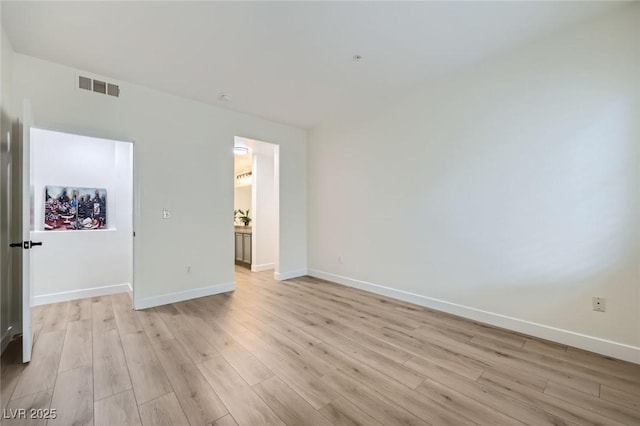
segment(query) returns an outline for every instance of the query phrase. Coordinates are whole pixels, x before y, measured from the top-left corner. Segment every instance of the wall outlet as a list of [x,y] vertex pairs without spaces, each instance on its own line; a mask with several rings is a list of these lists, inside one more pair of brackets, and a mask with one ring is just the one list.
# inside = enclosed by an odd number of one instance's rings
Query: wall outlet
[[606,310],[606,300],[605,298],[593,297],[592,300],[592,306],[594,311],[603,312],[607,311]]
[[343,256],[341,255],[339,256],[338,257],[338,262],[339,264],[343,264]]
[[186,273],[189,274],[191,273],[191,266],[186,266]]
[[163,219],[167,219],[171,218],[171,213],[170,209],[165,208],[164,210],[163,208],[162,215]]

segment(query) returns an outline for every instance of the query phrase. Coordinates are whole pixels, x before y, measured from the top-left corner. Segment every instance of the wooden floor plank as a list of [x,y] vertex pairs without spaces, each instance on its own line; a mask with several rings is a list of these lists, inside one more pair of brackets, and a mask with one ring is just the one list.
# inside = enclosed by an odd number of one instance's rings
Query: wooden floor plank
[[550,381],[547,386],[544,393],[585,409],[595,412],[607,418],[612,419],[624,424],[640,424],[640,412],[626,407],[622,405],[589,395],[583,393]]
[[264,324],[259,321],[252,321],[250,328],[260,339],[278,351],[288,361],[305,364],[307,371],[320,378],[324,375],[326,371],[331,370],[332,366],[319,356],[313,351],[315,339],[299,341],[295,341],[277,330]]
[[132,390],[127,390],[94,402],[95,426],[137,426],[141,425],[140,417]]
[[206,379],[221,399],[235,420],[240,425],[285,425],[280,419],[271,409],[235,371],[220,355],[198,365],[198,367]]
[[278,416],[286,425],[294,425],[305,424],[317,426],[328,426],[330,423],[325,420],[318,412],[278,377],[274,376],[254,386],[254,389],[257,393]]
[[122,335],[142,331],[142,327],[137,318],[134,311],[132,309],[132,303],[131,298],[128,293],[120,293],[112,296],[112,303],[114,315],[119,330]]
[[[47,425],[48,417],[56,416],[49,411],[40,411],[42,410],[51,410],[51,404],[52,390],[44,390],[46,391],[37,392],[30,395],[14,399],[9,402],[4,413],[7,418],[3,420],[2,424],[14,426],[34,426]],[[41,416],[40,413],[45,414]]]
[[145,310],[136,311],[135,314],[139,322],[142,326],[149,339],[152,344],[157,345],[175,338],[169,330],[156,311],[152,309],[147,309]]
[[98,335],[94,330],[93,349],[93,364],[94,398],[96,401],[132,388],[130,377],[119,334],[117,329],[111,329]]
[[378,421],[383,424],[425,425],[429,424],[393,403],[385,399],[383,396],[366,386],[340,372],[336,372],[326,375],[322,380],[336,391],[350,401],[364,412],[368,413]]
[[216,325],[215,321],[207,322],[202,318],[196,315],[203,315],[186,304],[178,308],[183,312],[189,312],[188,320],[191,324],[208,343],[222,356],[229,362],[245,381],[250,385],[254,385],[273,376],[273,373],[261,362],[227,333]]
[[209,426],[238,426],[237,422],[234,419],[230,414],[228,414],[210,424]]
[[69,322],[68,321],[59,368],[61,372],[80,367],[92,365],[93,352],[92,335],[92,324],[90,319],[83,319]]
[[523,425],[524,423],[506,415],[497,410],[459,392],[428,378],[423,384],[418,387],[417,391],[446,409],[457,413],[472,421],[482,424]]
[[318,411],[333,424],[340,426],[384,426],[345,398],[341,397],[324,406]]
[[142,404],[156,398],[172,392],[172,388],[164,370],[158,360],[144,331],[138,331],[123,335],[121,338],[125,355],[133,388],[138,404]]
[[606,385],[601,385],[600,398],[604,399],[608,401],[615,402],[626,406],[637,411],[640,411],[640,399],[636,396],[617,389],[611,387]]
[[429,384],[434,381],[455,391],[463,394],[477,401],[490,409],[503,413],[526,424],[537,425],[558,425],[569,424],[566,420],[547,412],[541,408],[534,405],[527,405],[515,398],[504,394],[484,385],[468,380],[463,377],[453,373],[439,374],[435,370],[430,372]]
[[476,337],[472,338],[472,343],[485,350],[485,352],[509,357],[509,364],[515,367],[523,370],[527,369],[548,380],[552,380],[585,393],[598,396],[599,392],[599,384],[590,376],[582,372],[580,367],[565,363],[565,368],[561,367],[564,361],[549,356],[518,349],[500,348],[496,350],[494,345],[488,340],[483,337]]
[[111,330],[115,330],[117,327],[113,309],[112,299],[108,296],[104,296],[100,297],[96,297],[92,298],[92,323],[93,333],[95,336],[99,336],[104,332]]
[[269,305],[262,302],[262,305],[271,312],[278,314],[285,311],[292,315],[297,316],[301,322],[305,319],[305,327],[311,327],[322,326],[346,337],[399,363],[401,363],[412,357],[412,355],[393,345],[367,334],[366,329],[358,325],[358,322],[352,322],[353,317],[346,316],[316,305],[314,311],[310,311],[304,307],[305,300],[288,299],[286,303],[278,303],[274,305]]
[[94,402],[93,393],[93,386],[91,366],[85,366],[60,372],[57,378],[53,395],[51,406],[56,409],[56,418],[48,421],[48,425],[54,425],[67,426],[65,425],[89,426],[93,425],[93,406]]
[[189,423],[174,393],[173,392],[147,402],[139,406],[140,415],[143,426],[189,426]]
[[[640,366],[427,309],[423,307],[309,277],[277,282],[269,272],[254,273],[237,267],[235,292],[200,298],[142,311],[132,311],[129,294],[109,295],[33,308],[34,351],[31,364],[21,364],[20,341],[11,343],[2,357],[1,397],[3,406],[56,408],[59,417],[48,424],[116,424],[174,425],[303,424],[319,425],[456,424],[533,424],[537,425],[640,424]],[[24,424],[44,424],[34,418]],[[4,419],[2,425],[15,423]]]
[[0,410],[6,407],[17,385],[26,366],[22,361],[21,340],[16,340],[9,343],[0,361]]
[[78,299],[70,302],[69,313],[69,321],[91,320],[92,314],[92,304],[91,299]]
[[62,341],[63,343],[66,329],[60,329],[53,331],[45,332],[44,328],[33,348],[32,359],[23,371],[12,395],[12,399],[16,399],[39,392],[50,390],[54,387],[62,350]]
[[200,335],[198,331],[191,325],[183,314],[173,305],[166,305],[155,309],[161,319],[175,338],[180,343],[194,363],[200,363],[206,361],[219,355],[215,349],[204,339]]
[[317,409],[332,401],[339,396],[315,375],[309,372],[307,364],[283,356],[277,347],[272,347],[251,333],[246,332],[235,334],[236,339],[256,357],[262,362],[282,380],[299,393],[301,397]]
[[227,414],[227,409],[188,355],[186,350],[175,340],[167,341],[156,347],[156,354],[167,375],[177,397],[190,423],[200,425],[210,423]]
[[310,329],[310,333],[321,339],[322,342],[330,345],[335,349],[339,349],[355,360],[362,362],[388,376],[409,387],[414,389],[422,383],[425,378],[415,371],[402,364],[397,363],[376,352],[324,327],[315,327]]
[[496,390],[510,397],[515,398],[525,404],[532,404],[543,409],[547,412],[573,423],[580,424],[612,424],[619,425],[623,424],[613,419],[602,416],[566,402],[565,401],[546,394],[533,391],[529,388],[490,373],[485,372],[477,382]]
[[636,364],[597,354],[573,347],[567,347],[567,352],[566,356],[574,362],[586,366],[608,373],[613,374],[619,377],[636,377],[640,376],[640,364]]
[[[40,305],[31,307],[31,312],[32,328],[36,328],[38,326],[42,326],[46,318],[49,311],[53,305],[49,304],[50,305]],[[81,299],[84,300],[89,300],[87,299]]]
[[42,325],[40,332],[42,333],[46,333],[54,331],[65,330],[69,318],[68,313],[69,315],[70,302],[63,302],[59,303],[52,304]]

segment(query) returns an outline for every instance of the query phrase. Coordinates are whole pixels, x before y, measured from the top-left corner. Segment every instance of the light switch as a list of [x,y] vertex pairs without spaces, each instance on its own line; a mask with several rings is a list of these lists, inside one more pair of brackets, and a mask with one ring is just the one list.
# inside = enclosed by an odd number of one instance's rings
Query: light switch
[[163,219],[167,219],[171,218],[171,213],[170,209],[165,209],[167,208],[163,209],[162,214]]

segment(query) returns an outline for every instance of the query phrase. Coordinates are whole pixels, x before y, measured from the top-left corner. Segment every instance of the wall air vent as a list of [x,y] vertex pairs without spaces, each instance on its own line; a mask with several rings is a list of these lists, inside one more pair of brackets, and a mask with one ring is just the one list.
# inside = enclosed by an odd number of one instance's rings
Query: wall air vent
[[118,85],[99,80],[89,78],[82,76],[78,76],[78,87],[85,90],[92,91],[96,93],[105,94],[119,98],[120,90]]
[[109,83],[107,85],[107,94],[111,96],[119,97],[120,90],[118,85],[117,85]]
[[106,82],[101,81],[97,80],[93,80],[93,91],[96,92],[104,94],[106,94]]
[[79,76],[79,88],[87,90],[91,90],[92,86],[92,80],[89,78],[81,76]]

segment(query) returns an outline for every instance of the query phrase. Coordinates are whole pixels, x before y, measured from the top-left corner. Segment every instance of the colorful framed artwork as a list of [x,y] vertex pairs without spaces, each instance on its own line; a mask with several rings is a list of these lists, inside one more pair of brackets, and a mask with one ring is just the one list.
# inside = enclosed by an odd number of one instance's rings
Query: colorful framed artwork
[[86,230],[105,229],[107,225],[107,190],[102,188],[66,187],[49,185],[45,187],[44,208],[44,229],[48,231],[73,230]]

